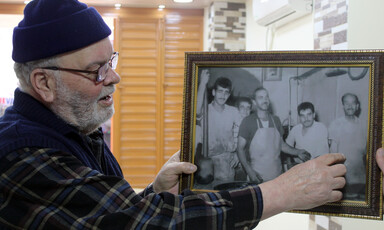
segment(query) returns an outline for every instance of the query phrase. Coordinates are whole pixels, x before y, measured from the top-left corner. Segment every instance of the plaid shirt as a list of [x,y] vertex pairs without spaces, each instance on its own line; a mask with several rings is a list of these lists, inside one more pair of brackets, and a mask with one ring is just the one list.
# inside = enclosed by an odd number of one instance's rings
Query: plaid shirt
[[104,175],[83,165],[80,161],[71,154],[51,149],[25,148],[8,154],[0,160],[0,229],[143,229],[243,229],[255,227],[260,220],[263,207],[261,190],[256,186],[230,191],[226,191],[215,193],[195,194],[189,191],[177,196],[167,193],[154,194],[147,188],[143,194],[136,194],[128,182],[119,177]]

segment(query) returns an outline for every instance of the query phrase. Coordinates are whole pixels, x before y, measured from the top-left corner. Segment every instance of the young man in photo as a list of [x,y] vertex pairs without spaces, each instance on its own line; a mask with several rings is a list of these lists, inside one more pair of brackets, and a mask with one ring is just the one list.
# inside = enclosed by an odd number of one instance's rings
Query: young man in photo
[[[286,143],[291,146],[299,149],[303,149],[310,153],[312,159],[329,152],[328,137],[328,131],[325,125],[319,122],[315,121],[315,115],[316,117],[315,109],[313,104],[309,102],[304,102],[299,105],[297,109],[300,123],[293,127],[290,131],[286,139]],[[296,163],[302,163],[301,161]]]
[[208,136],[202,138],[208,138],[208,157],[212,160],[213,166],[213,172],[214,184],[216,184],[233,181],[235,176],[235,170],[234,168],[238,161],[235,151],[236,149],[236,127],[239,127],[241,119],[239,111],[236,107],[226,104],[231,94],[232,88],[232,82],[228,78],[220,77],[216,79],[211,92],[213,98],[212,102],[208,104],[208,110],[204,112],[202,103],[206,99],[204,95],[207,88],[207,84],[210,78],[209,70],[203,70],[200,77],[201,81],[198,89],[197,112],[197,118],[200,120],[205,119],[208,115]]

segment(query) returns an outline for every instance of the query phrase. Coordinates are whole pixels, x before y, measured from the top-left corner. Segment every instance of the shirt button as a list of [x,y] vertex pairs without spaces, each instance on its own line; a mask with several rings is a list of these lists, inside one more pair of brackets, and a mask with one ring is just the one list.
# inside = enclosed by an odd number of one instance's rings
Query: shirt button
[[244,230],[248,230],[249,228],[248,227],[244,227]]

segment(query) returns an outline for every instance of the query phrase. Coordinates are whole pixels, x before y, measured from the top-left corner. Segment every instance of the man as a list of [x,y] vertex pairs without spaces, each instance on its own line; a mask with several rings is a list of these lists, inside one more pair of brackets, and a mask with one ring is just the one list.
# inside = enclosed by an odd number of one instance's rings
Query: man
[[240,114],[241,118],[242,119],[243,119],[248,116],[249,116],[252,108],[252,100],[248,97],[239,97],[237,100],[236,104]]
[[197,111],[196,113],[199,120],[205,119],[208,117],[207,126],[201,129],[208,128],[207,137],[203,135],[201,136],[208,139],[208,158],[213,162],[213,186],[221,183],[233,181],[235,176],[235,170],[234,166],[236,162],[236,155],[234,152],[236,149],[236,137],[235,135],[236,129],[240,124],[240,114],[237,108],[226,104],[227,101],[231,94],[232,88],[232,83],[228,78],[220,77],[216,79],[212,91],[213,100],[208,105],[207,111],[203,109],[203,104],[207,103],[205,93],[210,76],[209,70],[203,69],[200,76],[201,80],[198,90]]
[[236,148],[238,143],[238,139],[239,125],[240,125],[242,120],[246,117],[249,116],[252,108],[252,100],[248,97],[240,97],[237,99],[236,106],[239,112],[240,118],[239,122],[235,124],[234,129],[233,127],[235,142],[235,143]]
[[357,114],[360,107],[360,103],[358,98],[355,94],[347,93],[342,96],[341,100],[344,112],[344,116],[332,121],[329,127],[329,138],[331,141],[330,151],[344,153],[347,158],[345,164],[347,168],[347,172],[346,176],[347,184],[345,188],[345,199],[355,199],[360,200],[365,199],[366,170],[365,167],[366,147],[367,137],[367,126],[365,122],[358,118]]
[[[254,93],[256,106],[257,111],[244,119],[241,124],[239,132],[238,155],[239,159],[248,175],[250,180],[258,183],[274,179],[282,173],[281,150],[291,155],[296,156],[301,160],[306,161],[310,159],[309,154],[304,150],[299,150],[291,147],[282,140],[283,130],[279,118],[269,113],[270,102],[268,93],[265,88],[260,87],[256,89]],[[249,155],[249,161],[247,158]]]
[[329,154],[298,166],[274,180],[257,186],[250,186],[237,190],[195,195],[189,191],[178,196],[166,191],[174,192],[180,173],[191,173],[196,170],[195,166],[186,162],[178,162],[179,157],[176,153],[162,168],[152,184],[140,194],[136,194],[124,177],[115,159],[103,141],[98,127],[113,114],[112,94],[120,78],[114,70],[118,54],[114,53],[108,37],[111,32],[96,10],[74,0],[34,0],[25,7],[23,19],[14,30],[13,45],[13,57],[20,86],[15,92],[14,105],[8,109],[0,120],[0,228],[5,229],[191,229],[240,229],[255,227],[259,221],[280,212],[295,209],[307,209],[329,202],[339,201],[343,195],[338,190],[344,186],[345,167],[341,164],[345,159],[342,154]]
[[[236,104],[240,114],[240,123],[241,125],[241,121],[246,117],[249,116],[252,108],[252,100],[248,97],[239,97],[237,100]],[[235,170],[235,180],[238,181],[246,181],[247,179],[247,175],[237,157],[237,161],[235,165],[234,164]],[[237,147],[238,143],[239,126],[235,126],[234,128],[234,132],[235,144]]]
[[325,125],[319,122],[315,121],[315,115],[316,117],[314,106],[311,102],[304,102],[299,105],[297,109],[299,117],[300,124],[294,126],[287,136],[286,143],[289,145],[296,148],[305,150],[311,154],[312,159],[329,152],[328,141],[328,133],[327,129]]

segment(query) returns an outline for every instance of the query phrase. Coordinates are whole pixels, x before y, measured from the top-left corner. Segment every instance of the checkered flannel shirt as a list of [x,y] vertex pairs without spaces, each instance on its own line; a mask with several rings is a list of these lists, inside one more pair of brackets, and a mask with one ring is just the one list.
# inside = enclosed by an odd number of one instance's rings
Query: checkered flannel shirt
[[190,191],[186,191],[181,195],[176,196],[166,192],[158,194],[153,193],[149,187],[140,194],[136,194],[127,181],[120,177],[104,175],[83,165],[77,158],[70,154],[51,149],[24,148],[11,153],[0,159],[0,229],[147,229],[192,229],[196,230],[215,229],[243,229],[255,227],[260,220],[263,208],[261,191],[257,186],[215,193],[195,194]]

